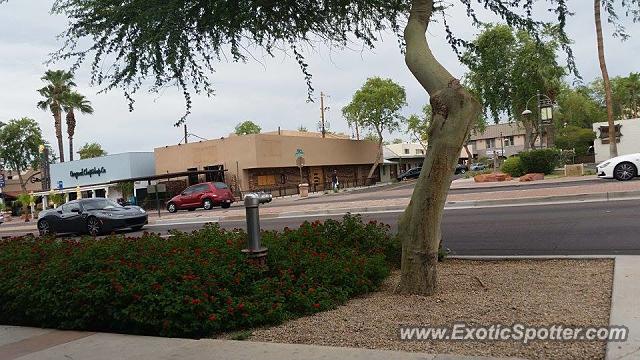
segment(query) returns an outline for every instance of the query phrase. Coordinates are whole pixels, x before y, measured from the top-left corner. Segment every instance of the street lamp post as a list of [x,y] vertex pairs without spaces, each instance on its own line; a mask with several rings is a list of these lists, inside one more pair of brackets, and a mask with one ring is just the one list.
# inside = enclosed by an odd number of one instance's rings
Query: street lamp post
[[[536,95],[528,99],[525,106],[525,109],[522,113],[523,116],[527,116],[532,114],[532,112],[529,108],[529,103],[534,97],[537,99],[538,117],[538,134],[540,138],[540,147],[543,148],[544,146],[543,140],[544,130],[544,126],[551,124],[553,120],[553,110],[554,102],[548,96],[537,91]],[[548,147],[549,142],[547,142]]]
[[501,141],[501,156],[506,158],[504,151],[504,138],[502,130],[500,133]]

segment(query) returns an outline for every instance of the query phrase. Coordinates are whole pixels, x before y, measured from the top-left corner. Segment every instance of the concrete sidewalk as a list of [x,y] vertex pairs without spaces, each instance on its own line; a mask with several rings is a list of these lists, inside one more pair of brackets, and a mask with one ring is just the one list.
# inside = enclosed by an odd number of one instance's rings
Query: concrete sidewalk
[[496,358],[417,353],[322,346],[205,339],[198,340],[154,337],[101,333],[49,330],[44,329],[8,326],[0,326],[0,360],[88,359],[93,360],[131,359],[142,360],[170,359],[191,360],[219,359],[232,360],[295,360],[299,359],[314,360],[342,359],[349,360],[386,360],[390,359],[407,360],[478,360],[483,359],[487,360]]

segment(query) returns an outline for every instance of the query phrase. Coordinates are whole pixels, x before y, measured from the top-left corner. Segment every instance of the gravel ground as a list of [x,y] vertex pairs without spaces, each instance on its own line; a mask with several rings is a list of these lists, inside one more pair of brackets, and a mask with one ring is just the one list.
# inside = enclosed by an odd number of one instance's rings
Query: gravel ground
[[434,353],[509,357],[510,356],[531,359],[604,359],[606,343],[602,341],[561,342],[539,341],[524,345],[515,341],[399,341],[398,336],[398,325],[450,325],[459,321],[479,325],[522,323],[533,326],[560,324],[580,326],[608,326],[613,270],[613,260],[566,260],[476,261],[448,260],[439,267],[439,292],[431,297],[395,295],[393,290],[399,279],[399,273],[395,272],[378,292],[352,300],[340,308],[291,321],[276,327],[254,330],[249,340],[258,341],[356,347]]

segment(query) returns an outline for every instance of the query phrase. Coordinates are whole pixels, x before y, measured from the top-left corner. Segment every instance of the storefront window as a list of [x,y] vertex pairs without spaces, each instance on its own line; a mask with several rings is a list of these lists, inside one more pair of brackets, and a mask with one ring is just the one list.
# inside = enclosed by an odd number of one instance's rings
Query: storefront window
[[276,182],[275,175],[259,175],[258,178],[258,186],[271,186],[276,184]]

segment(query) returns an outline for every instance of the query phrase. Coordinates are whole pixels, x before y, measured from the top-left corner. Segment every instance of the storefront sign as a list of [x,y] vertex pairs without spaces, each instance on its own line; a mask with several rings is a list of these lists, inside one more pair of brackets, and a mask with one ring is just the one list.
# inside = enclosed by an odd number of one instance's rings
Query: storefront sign
[[98,167],[95,167],[91,168],[84,168],[78,172],[70,171],[70,177],[72,177],[76,179],[83,176],[87,176],[91,177],[94,175],[100,176],[102,174],[106,173],[106,169],[104,167],[96,168]]

